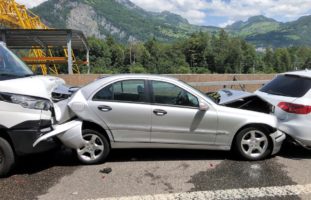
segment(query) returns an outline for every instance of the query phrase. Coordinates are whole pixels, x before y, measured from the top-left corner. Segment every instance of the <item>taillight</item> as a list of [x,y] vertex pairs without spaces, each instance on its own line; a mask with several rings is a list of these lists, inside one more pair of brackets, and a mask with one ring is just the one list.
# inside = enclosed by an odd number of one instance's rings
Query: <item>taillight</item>
[[278,107],[285,111],[289,113],[300,114],[309,114],[311,111],[311,106],[303,105],[299,104],[295,104],[286,102],[280,102],[278,105]]

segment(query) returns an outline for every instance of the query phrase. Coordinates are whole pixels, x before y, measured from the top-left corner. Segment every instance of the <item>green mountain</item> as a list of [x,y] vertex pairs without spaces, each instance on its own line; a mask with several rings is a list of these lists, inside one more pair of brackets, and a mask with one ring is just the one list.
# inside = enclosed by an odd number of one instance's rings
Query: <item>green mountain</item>
[[226,30],[240,36],[244,37],[251,36],[257,34],[262,34],[277,30],[280,26],[280,23],[274,20],[275,19],[268,18],[264,16],[253,16],[255,17],[250,17],[246,22],[240,21],[226,27]]
[[136,40],[146,40],[152,37],[156,37],[161,41],[171,41],[175,39],[185,37],[194,32],[201,31],[214,31],[215,27],[203,27],[192,25],[185,19],[178,15],[166,11],[161,13],[148,12],[139,7],[127,0],[50,0],[31,10],[41,17],[44,23],[52,27],[61,28],[70,28],[82,30],[87,36],[94,36],[102,39],[108,35],[112,35],[120,41],[124,42]]
[[295,21],[284,23],[278,22],[273,19],[262,16],[257,16],[249,18],[246,22],[237,22],[231,25],[226,27],[226,30],[232,34],[240,36],[244,38],[249,42],[253,43],[258,47],[277,47],[300,46],[311,46],[311,15],[309,16],[304,16]]
[[[203,31],[214,33],[218,32],[221,28],[209,26],[198,26],[190,24],[187,20],[178,15],[166,11],[159,13],[145,11],[128,0],[48,0],[32,10],[35,13],[40,16],[44,23],[55,28],[70,28],[82,30],[88,36],[94,36],[98,38],[104,38],[108,35],[114,36],[118,41],[125,42],[138,40],[145,41],[152,37],[156,37],[158,40],[168,42],[181,38],[187,37],[194,32]],[[258,16],[250,17],[246,22],[240,21],[223,28],[232,35],[238,36],[243,38],[259,47],[282,47],[302,45],[311,46],[311,15],[302,17],[294,22],[282,23],[270,18],[263,16]]]

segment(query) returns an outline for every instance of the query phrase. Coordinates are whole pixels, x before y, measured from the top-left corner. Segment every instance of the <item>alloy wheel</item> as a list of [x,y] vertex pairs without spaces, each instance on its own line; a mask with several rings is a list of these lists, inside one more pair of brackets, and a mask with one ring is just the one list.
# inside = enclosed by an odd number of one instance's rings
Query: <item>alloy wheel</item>
[[253,158],[256,158],[262,156],[267,150],[269,142],[267,136],[262,132],[258,130],[252,130],[244,134],[241,141],[241,148],[244,153]]
[[94,134],[84,134],[83,137],[86,143],[83,147],[77,150],[77,153],[80,158],[86,161],[92,161],[97,159],[102,156],[102,155],[104,152],[104,144],[101,138],[98,136]]

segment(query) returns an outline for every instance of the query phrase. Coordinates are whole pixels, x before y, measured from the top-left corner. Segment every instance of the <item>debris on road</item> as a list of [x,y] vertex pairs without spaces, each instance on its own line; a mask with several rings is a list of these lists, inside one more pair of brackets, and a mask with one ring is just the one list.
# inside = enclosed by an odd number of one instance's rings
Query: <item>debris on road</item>
[[101,173],[108,174],[112,172],[112,169],[110,168],[105,168],[99,171]]

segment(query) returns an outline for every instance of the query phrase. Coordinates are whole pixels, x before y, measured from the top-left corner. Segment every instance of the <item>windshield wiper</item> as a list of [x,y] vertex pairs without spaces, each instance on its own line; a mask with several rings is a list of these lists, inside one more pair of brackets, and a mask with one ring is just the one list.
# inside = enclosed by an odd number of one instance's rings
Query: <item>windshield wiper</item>
[[28,77],[33,76],[33,74],[18,75],[16,74],[4,73],[0,73],[0,76],[3,77],[19,77],[17,78]]
[[19,76],[15,74],[5,73],[0,73],[0,76],[5,77],[5,76],[12,77],[19,77]]

